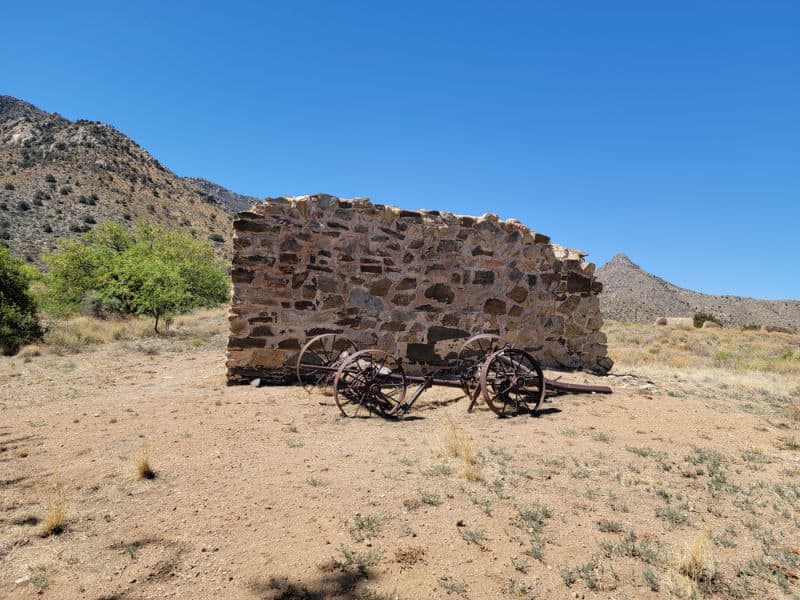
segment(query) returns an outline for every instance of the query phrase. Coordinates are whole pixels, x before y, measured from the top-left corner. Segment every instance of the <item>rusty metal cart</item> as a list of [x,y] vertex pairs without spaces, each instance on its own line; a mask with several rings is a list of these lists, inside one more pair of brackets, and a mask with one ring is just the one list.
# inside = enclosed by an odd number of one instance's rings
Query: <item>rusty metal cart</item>
[[[500,336],[489,334],[476,335],[465,342],[459,350],[455,368],[439,375],[411,376],[405,373],[401,359],[380,349],[359,350],[351,340],[339,334],[323,334],[310,339],[302,348],[297,358],[296,371],[299,382],[309,391],[320,388],[332,395],[342,414],[349,417],[371,414],[397,418],[407,413],[424,391],[434,385],[462,389],[470,401],[468,411],[472,411],[480,396],[500,418],[524,413],[535,414],[547,393],[612,393],[610,387],[575,384],[545,379],[539,363],[526,351],[512,347]],[[410,385],[416,386],[409,396]]]

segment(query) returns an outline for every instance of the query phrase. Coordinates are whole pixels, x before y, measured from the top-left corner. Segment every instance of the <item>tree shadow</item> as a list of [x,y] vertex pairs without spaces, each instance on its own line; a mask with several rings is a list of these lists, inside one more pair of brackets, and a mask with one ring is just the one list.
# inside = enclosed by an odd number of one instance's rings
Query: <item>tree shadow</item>
[[376,581],[368,569],[360,569],[354,570],[347,568],[322,573],[321,575],[305,581],[281,576],[273,576],[266,579],[257,578],[250,582],[249,589],[256,595],[259,600],[323,600],[327,599],[348,600],[358,600],[365,597],[366,581]]

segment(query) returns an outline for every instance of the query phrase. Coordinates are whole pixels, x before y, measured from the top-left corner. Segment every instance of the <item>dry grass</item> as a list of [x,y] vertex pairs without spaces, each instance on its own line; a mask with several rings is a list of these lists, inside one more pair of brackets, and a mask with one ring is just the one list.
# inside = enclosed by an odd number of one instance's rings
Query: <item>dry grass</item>
[[45,496],[46,514],[43,520],[40,533],[44,537],[61,533],[64,529],[66,525],[66,503],[65,499],[64,486],[62,481],[56,480],[51,489],[46,492]]
[[665,365],[675,368],[713,368],[726,370],[770,372],[785,375],[800,375],[800,334],[772,333],[731,328],[715,329],[656,327],[652,325],[607,321],[602,329],[607,334],[609,348],[619,370],[650,365]]
[[461,425],[456,423],[449,414],[445,418],[438,442],[434,448],[438,457],[459,458],[464,461],[467,465],[475,465],[477,462],[477,455],[475,451],[470,438]]
[[146,479],[150,480],[155,478],[156,474],[150,463],[149,452],[143,449],[135,456],[134,463],[135,463],[134,474],[134,479],[138,481]]
[[207,340],[215,336],[226,335],[225,308],[198,310],[176,318],[168,331],[160,335],[154,332],[152,318],[134,317],[122,319],[103,319],[81,315],[52,321],[47,324],[47,330],[42,345],[28,346],[19,355],[24,358],[39,356],[44,352],[60,355],[90,351],[99,345],[120,341],[135,341],[147,339],[169,339],[188,340],[196,347],[200,346]]
[[701,532],[691,543],[687,545],[678,561],[677,568],[678,572],[695,582],[710,581],[716,577],[717,571],[716,563],[711,548],[711,540],[708,532]]
[[482,468],[470,437],[465,431],[461,425],[456,423],[451,416],[447,414],[437,441],[434,445],[434,454],[441,458],[454,458],[459,459],[464,463],[461,472],[461,476],[468,481],[475,483],[484,480]]

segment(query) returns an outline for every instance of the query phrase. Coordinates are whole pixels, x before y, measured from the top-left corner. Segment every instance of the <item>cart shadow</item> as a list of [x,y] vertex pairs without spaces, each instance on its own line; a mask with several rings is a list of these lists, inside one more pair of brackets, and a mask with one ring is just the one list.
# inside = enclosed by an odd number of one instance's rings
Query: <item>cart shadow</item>
[[548,407],[546,408],[542,408],[534,412],[530,412],[528,416],[535,418],[556,414],[563,412],[563,410],[559,408],[555,407]]

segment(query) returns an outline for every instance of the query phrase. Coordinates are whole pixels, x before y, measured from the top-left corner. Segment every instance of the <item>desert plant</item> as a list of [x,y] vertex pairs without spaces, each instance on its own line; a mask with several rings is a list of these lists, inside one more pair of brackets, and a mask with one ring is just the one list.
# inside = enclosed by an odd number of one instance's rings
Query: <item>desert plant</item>
[[151,465],[150,461],[149,452],[146,450],[142,450],[134,457],[134,462],[135,466],[134,471],[134,479],[138,480],[151,479],[155,478],[156,474]]
[[28,290],[32,275],[31,267],[25,266],[23,262],[11,256],[8,249],[0,246],[0,352],[7,355],[16,353],[21,346],[40,337],[42,332],[37,317],[35,303]]
[[42,521],[41,535],[44,537],[61,533],[66,525],[66,506],[63,483],[60,481],[56,481],[53,486],[46,494],[46,513],[45,517]]
[[718,325],[722,325],[721,321],[716,317],[708,313],[702,312],[698,312],[694,314],[693,319],[694,326],[697,328],[701,328],[706,321],[710,321],[715,323]]

